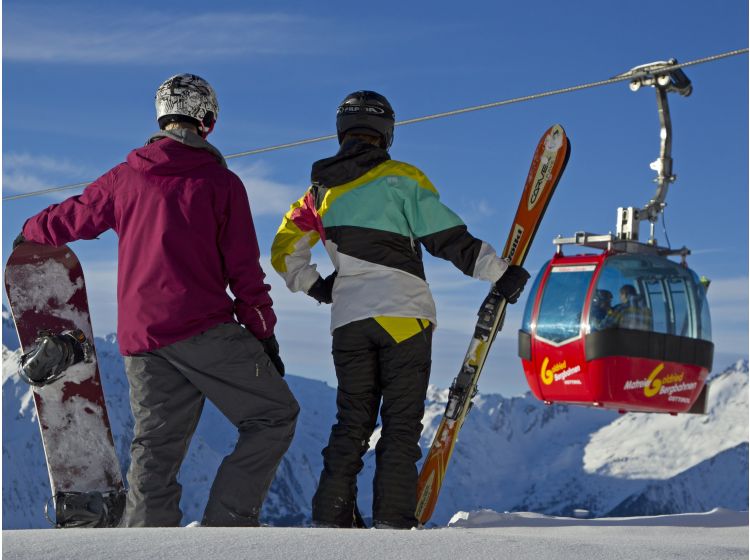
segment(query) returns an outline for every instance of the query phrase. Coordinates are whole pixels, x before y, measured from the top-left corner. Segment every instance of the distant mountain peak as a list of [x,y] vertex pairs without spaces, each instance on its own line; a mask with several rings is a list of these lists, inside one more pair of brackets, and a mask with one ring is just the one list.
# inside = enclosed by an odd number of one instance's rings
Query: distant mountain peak
[[748,375],[749,369],[749,362],[747,358],[743,359],[738,359],[735,363],[720,371],[717,370],[709,375],[708,380],[709,382],[719,377],[735,373],[745,374]]
[[[748,468],[747,462],[722,469],[720,476],[711,476],[711,465],[729,465],[747,443],[747,360],[740,360],[715,377],[710,395],[710,415],[619,415],[613,411],[562,405],[546,406],[529,394],[508,398],[495,394],[479,394],[461,432],[433,519],[435,524],[444,525],[457,510],[470,511],[484,507],[499,511],[530,511],[550,515],[573,515],[575,510],[586,509],[594,516],[605,515],[619,505],[645,504],[649,511],[721,506],[731,509],[746,509]],[[48,478],[30,389],[14,374],[19,351],[3,350],[3,529],[46,527],[42,509],[49,498]],[[282,461],[263,510],[264,522],[276,525],[309,525],[312,500],[322,466],[321,450],[325,447],[335,416],[336,389],[321,381],[287,375],[285,379],[300,403],[301,411],[293,444]],[[237,431],[213,406],[207,405],[178,478],[183,486],[182,506],[185,522],[201,518],[210,485],[223,456],[232,449]],[[114,334],[95,341],[113,433],[123,472],[127,470],[133,421],[130,412],[127,381]],[[421,444],[425,452],[442,417],[449,390],[430,385]],[[375,458],[373,447],[364,457],[364,467],[358,483],[360,510],[369,518]],[[674,500],[675,494],[690,493],[696,499]],[[370,444],[376,445],[379,427]]]

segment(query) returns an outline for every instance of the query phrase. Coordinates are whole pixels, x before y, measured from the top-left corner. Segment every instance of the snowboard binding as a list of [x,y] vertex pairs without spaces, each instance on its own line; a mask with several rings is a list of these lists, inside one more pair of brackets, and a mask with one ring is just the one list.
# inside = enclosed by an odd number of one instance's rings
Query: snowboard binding
[[51,331],[40,331],[32,349],[22,355],[19,360],[19,374],[25,382],[36,387],[41,387],[52,383],[62,376],[69,367],[81,362],[90,363],[93,358],[93,349],[91,344],[86,338],[82,331],[77,329],[64,331],[59,334],[55,334]]
[[[94,492],[59,492],[45,505],[45,518],[56,528],[105,528],[117,527],[124,511],[125,501],[125,491],[117,491],[108,493]],[[50,503],[54,498],[55,520],[50,519],[49,511]]]

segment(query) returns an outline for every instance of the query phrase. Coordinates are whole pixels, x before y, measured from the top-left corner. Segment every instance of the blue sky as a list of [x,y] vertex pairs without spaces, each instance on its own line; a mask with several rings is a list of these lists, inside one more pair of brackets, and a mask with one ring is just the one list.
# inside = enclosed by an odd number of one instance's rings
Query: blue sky
[[[375,89],[389,97],[400,120],[605,79],[644,63],[675,57],[683,62],[748,46],[748,8],[746,0],[699,1],[559,2],[380,2],[372,4],[325,2],[111,2],[3,1],[3,195],[95,179],[155,131],[153,97],[156,87],[171,74],[190,71],[208,79],[217,90],[221,111],[211,141],[226,154],[333,133],[336,105],[352,89]],[[562,123],[572,140],[572,156],[526,264],[534,274],[553,253],[552,238],[582,230],[604,233],[614,230],[617,206],[642,206],[655,192],[649,163],[658,157],[658,121],[653,90],[631,92],[625,82],[590,90],[397,128],[391,156],[421,167],[436,185],[444,201],[464,218],[474,234],[502,248],[537,139],[550,124]],[[695,86],[691,98],[671,96],[674,169],[678,177],[667,199],[666,223],[671,244],[691,247],[690,267],[714,280],[710,290],[717,370],[748,353],[748,57],[744,55],[685,69]],[[230,166],[247,182],[262,253],[267,256],[283,211],[307,189],[311,162],[334,153],[333,141],[233,160]],[[427,273],[437,301],[439,322],[433,359],[433,382],[446,387],[458,369],[486,286],[465,277],[448,264],[428,257]],[[288,372],[333,382],[327,310],[301,294],[290,294],[269,265],[266,270],[280,319],[278,333]],[[95,331],[100,335],[115,331],[116,236],[108,232],[100,240],[73,243],[87,275]],[[515,344],[524,300],[512,309],[490,357],[479,389],[511,395],[526,390]],[[25,219],[60,198],[59,194],[3,203],[3,261]],[[322,272],[332,270],[323,252],[317,252]],[[657,238],[665,242],[659,223]]]

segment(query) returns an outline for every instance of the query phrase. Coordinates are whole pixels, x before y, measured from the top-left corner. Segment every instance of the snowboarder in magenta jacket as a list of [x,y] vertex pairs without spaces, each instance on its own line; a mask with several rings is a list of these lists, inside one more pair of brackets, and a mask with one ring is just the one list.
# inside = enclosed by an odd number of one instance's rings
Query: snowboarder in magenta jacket
[[118,340],[125,359],[135,424],[128,477],[129,491],[122,526],[176,526],[182,517],[179,505],[181,489],[176,477],[207,396],[239,430],[238,446],[222,462],[212,487],[202,524],[222,526],[257,526],[260,508],[279,462],[291,442],[299,408],[283,378],[284,370],[274,332],[276,318],[259,258],[259,250],[246,191],[240,179],[228,169],[221,153],[205,139],[217,121],[218,105],[214,91],[204,79],[191,74],[179,74],[167,80],[157,89],[156,106],[160,131],[118,165],[88,186],[83,193],[48,208],[26,221],[20,239],[57,246],[77,239],[92,239],[110,228],[118,234]]

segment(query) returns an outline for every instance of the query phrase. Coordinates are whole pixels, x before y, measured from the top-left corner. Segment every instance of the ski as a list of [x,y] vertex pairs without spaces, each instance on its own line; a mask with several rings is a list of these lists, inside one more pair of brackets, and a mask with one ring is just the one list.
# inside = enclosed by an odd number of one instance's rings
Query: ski
[[[480,307],[474,333],[459,373],[452,383],[445,412],[419,474],[416,517],[421,525],[425,524],[433,514],[450,458],[457,440],[458,433],[472,405],[472,399],[477,391],[477,383],[490,348],[497,333],[502,329],[507,302],[493,287]],[[553,125],[543,135],[536,148],[514,220],[507,239],[502,255],[511,264],[522,265],[553,193],[563,173],[570,154],[570,144],[561,125]]]

